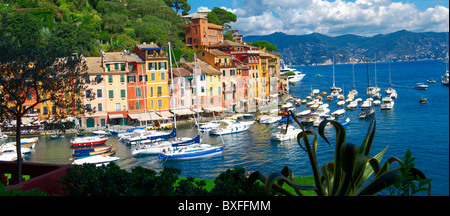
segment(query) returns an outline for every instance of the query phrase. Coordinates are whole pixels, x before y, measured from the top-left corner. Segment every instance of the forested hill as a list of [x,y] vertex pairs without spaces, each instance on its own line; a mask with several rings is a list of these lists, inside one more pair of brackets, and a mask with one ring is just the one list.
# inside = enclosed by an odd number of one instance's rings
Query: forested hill
[[280,53],[285,62],[292,65],[304,65],[329,64],[334,56],[336,63],[348,63],[352,61],[364,62],[366,55],[369,61],[373,61],[376,55],[377,61],[403,61],[447,58],[448,42],[448,33],[436,33],[432,32],[422,33],[416,33],[404,30],[388,34],[381,34],[370,37],[366,37],[354,35],[344,35],[335,37],[331,37],[317,33],[306,35],[288,35],[283,33],[277,32],[270,35],[260,36],[248,36],[243,38],[245,42],[261,41],[265,40],[277,46],[277,53]]
[[184,38],[184,22],[181,17],[175,10],[180,10],[168,6],[163,0],[0,0],[0,17],[11,17],[10,14],[31,13],[33,17],[41,21],[42,29],[42,34],[59,34],[66,37],[65,42],[70,43],[70,46],[75,48],[74,52],[81,52],[87,56],[100,56],[100,50],[109,51],[120,51],[126,49],[132,50],[135,44],[142,42],[154,42],[161,46],[165,47],[169,40],[176,49],[186,49],[183,42]]

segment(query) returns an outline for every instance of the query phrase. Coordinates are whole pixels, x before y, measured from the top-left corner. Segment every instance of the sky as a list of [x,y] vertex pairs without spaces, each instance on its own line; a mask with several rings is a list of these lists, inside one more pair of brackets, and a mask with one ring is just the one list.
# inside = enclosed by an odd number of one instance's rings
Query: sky
[[449,32],[449,0],[444,0],[187,0],[191,7],[190,13],[194,13],[200,9],[211,9],[215,7],[221,7],[234,13],[237,17],[237,22],[230,25],[245,36],[252,35],[265,35],[280,32],[292,35],[301,35],[315,33],[319,33],[331,36],[336,36],[346,34],[353,34],[363,36],[372,36],[378,34],[385,34],[403,30],[418,32]]

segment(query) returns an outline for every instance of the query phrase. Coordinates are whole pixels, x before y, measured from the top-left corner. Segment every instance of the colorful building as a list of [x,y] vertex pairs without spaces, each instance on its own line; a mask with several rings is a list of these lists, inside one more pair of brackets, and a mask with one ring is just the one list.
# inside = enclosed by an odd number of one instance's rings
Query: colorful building
[[141,113],[144,113],[148,110],[146,100],[147,86],[147,82],[148,78],[146,68],[146,62],[134,53],[124,55],[127,61],[128,74],[126,78],[127,84],[127,89],[128,111],[129,121],[132,119],[138,119]]
[[223,41],[223,26],[219,25],[208,23],[208,19],[204,16],[197,14],[190,17],[190,21],[185,23],[185,42],[188,47],[194,48],[202,48]]
[[123,52],[110,52],[106,53],[102,53],[102,65],[105,70],[106,86],[106,106],[105,108],[108,115],[108,119],[107,123],[111,126],[116,125],[127,125],[128,108],[127,91],[127,82],[128,68],[126,67],[127,61]]
[[[85,57],[86,63],[88,68],[87,72],[88,76],[85,77],[85,83],[87,83],[88,89],[83,95],[83,101],[84,105],[87,105],[87,109],[95,110],[95,113],[86,113],[82,118],[82,126],[90,128],[98,126],[105,127],[107,122],[108,116],[106,109],[107,99],[106,91],[107,79],[104,70],[102,66],[102,57]],[[88,100],[91,94],[95,94],[95,100]]]
[[153,43],[148,44],[140,44],[135,46],[134,52],[141,58],[145,61],[147,78],[147,90],[146,95],[147,105],[147,109],[153,113],[157,113],[161,118],[160,120],[171,118],[174,116],[169,112],[170,103],[169,90],[169,81],[170,79],[168,71],[169,66],[168,61],[168,56],[164,48],[162,48]]

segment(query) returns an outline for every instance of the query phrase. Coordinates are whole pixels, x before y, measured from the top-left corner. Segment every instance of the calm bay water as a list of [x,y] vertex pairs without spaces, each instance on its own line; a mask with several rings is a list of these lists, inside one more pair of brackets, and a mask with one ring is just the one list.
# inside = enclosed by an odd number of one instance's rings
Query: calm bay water
[[[403,158],[408,148],[412,151],[416,166],[426,174],[428,178],[432,178],[432,195],[439,196],[449,196],[449,88],[440,84],[440,77],[445,73],[445,65],[440,61],[423,61],[421,62],[409,62],[391,63],[391,70],[392,86],[398,91],[398,98],[392,111],[381,111],[379,107],[376,108],[377,127],[373,147],[371,152],[372,156],[389,146],[382,162],[390,157]],[[119,142],[117,138],[113,136],[108,140],[108,144],[116,144],[119,148],[116,156],[122,157],[117,163],[120,167],[129,170],[138,165],[158,171],[162,170],[164,166],[172,166],[182,170],[181,176],[191,176],[197,178],[215,178],[218,174],[236,166],[243,167],[249,171],[260,171],[266,174],[280,170],[285,166],[289,166],[294,172],[294,176],[313,176],[307,154],[302,150],[294,140],[280,143],[270,141],[269,135],[276,130],[276,125],[264,125],[256,123],[247,132],[222,136],[226,147],[223,154],[209,158],[186,161],[161,163],[156,156],[136,157],[131,155],[132,147]],[[69,141],[72,135],[68,135],[64,140],[51,140],[50,137],[41,136],[35,151],[24,160],[26,161],[61,164],[71,163],[70,156],[71,152]],[[307,75],[303,80],[292,87],[290,92],[292,96],[304,98],[311,92],[311,88],[327,92],[332,84],[332,66],[296,67]],[[337,120],[349,117],[352,121],[346,126],[347,134],[346,141],[360,145],[367,131],[370,121],[357,119],[361,109],[347,110],[345,116]],[[319,137],[319,143],[317,152],[319,165],[332,161],[334,156],[334,128],[329,128],[326,132],[332,147]],[[352,65],[335,65],[336,86],[344,88],[345,96],[352,87]],[[366,64],[356,64],[355,69],[356,88],[359,92],[358,98],[366,99],[365,90],[367,86]],[[388,63],[377,63],[377,86],[381,88],[383,93],[388,86]],[[192,126],[179,126],[179,135],[195,137],[196,129]],[[414,85],[418,82],[426,82],[430,77],[438,81],[434,84],[429,84],[428,90],[415,90]],[[221,137],[204,134],[203,139],[204,143],[217,144],[222,144]],[[374,64],[369,64],[369,68],[372,86],[374,84]],[[422,104],[418,103],[419,97],[428,97],[428,103]],[[338,109],[335,103],[329,102],[331,111]],[[305,105],[298,107],[296,113],[307,109]],[[312,128],[316,133],[318,129]],[[294,123],[294,127],[300,127]]]

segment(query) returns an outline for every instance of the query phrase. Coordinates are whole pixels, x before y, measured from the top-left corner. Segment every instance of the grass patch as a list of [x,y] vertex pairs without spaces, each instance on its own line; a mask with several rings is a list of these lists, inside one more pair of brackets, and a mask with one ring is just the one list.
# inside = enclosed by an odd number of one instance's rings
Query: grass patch
[[[313,185],[315,185],[314,181],[314,177],[310,176],[304,177],[299,176],[301,177],[294,177],[294,181],[298,183]],[[205,188],[209,193],[215,185],[214,180],[215,179],[198,179],[196,178],[197,181],[204,180],[206,184]],[[305,196],[316,196],[316,193],[313,191],[302,191],[302,194]],[[294,190],[289,186],[286,184],[284,184],[283,188],[287,189],[289,191],[294,194],[296,194]],[[178,179],[187,179],[181,177]]]

